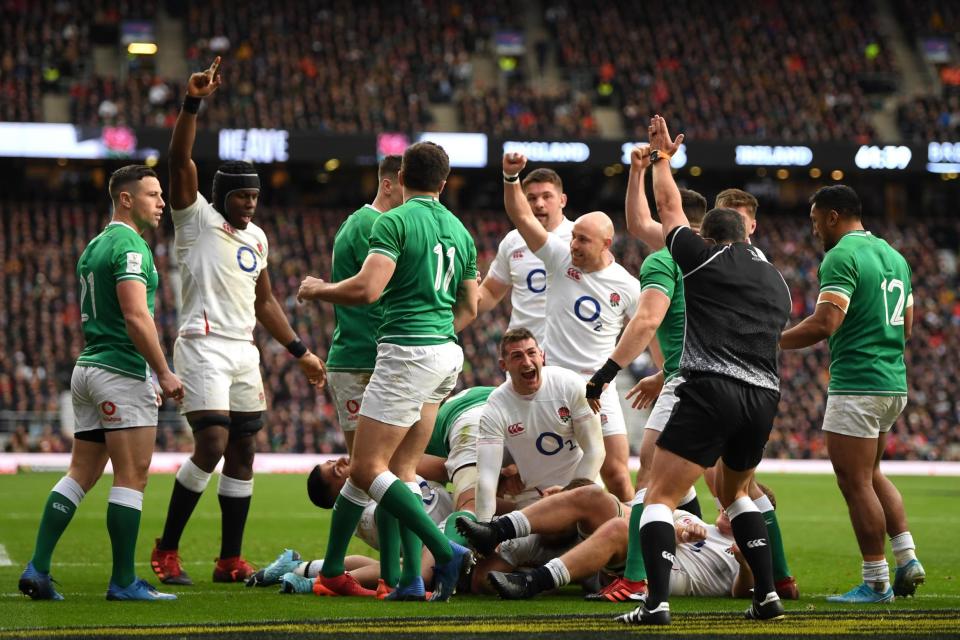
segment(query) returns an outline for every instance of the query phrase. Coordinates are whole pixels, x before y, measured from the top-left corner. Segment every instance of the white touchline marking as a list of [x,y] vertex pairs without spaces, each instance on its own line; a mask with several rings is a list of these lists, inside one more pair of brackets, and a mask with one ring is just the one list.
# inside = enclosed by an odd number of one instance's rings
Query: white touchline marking
[[0,567],[8,566],[12,566],[13,564],[8,554],[4,545],[0,543]]

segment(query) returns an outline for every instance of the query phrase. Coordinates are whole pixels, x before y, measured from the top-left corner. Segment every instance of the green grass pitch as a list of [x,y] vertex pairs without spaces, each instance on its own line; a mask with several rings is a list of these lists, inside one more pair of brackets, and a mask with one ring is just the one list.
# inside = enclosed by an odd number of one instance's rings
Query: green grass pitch
[[[180,595],[174,603],[109,603],[104,598],[110,571],[110,549],[104,521],[109,475],[87,496],[56,550],[52,571],[66,600],[58,603],[31,601],[17,593],[17,578],[31,553],[41,508],[59,473],[27,473],[0,477],[0,542],[11,562],[0,569],[0,638],[33,637],[64,627],[69,635],[87,632],[91,637],[128,636],[130,625],[149,635],[152,625],[191,625],[174,634],[228,637],[231,629],[248,637],[271,637],[271,633],[336,632],[359,637],[431,633],[464,635],[502,627],[518,638],[536,631],[569,638],[614,629],[608,621],[629,606],[585,603],[578,588],[524,602],[503,602],[487,596],[457,596],[448,604],[388,603],[361,600],[278,595],[275,589],[213,584],[210,579],[219,544],[219,511],[214,483],[202,499],[180,544],[185,566],[197,585],[190,587],[163,587]],[[927,579],[915,598],[901,599],[890,605],[852,608],[826,604],[824,596],[846,590],[860,580],[858,551],[843,501],[831,475],[768,475],[760,479],[775,489],[789,562],[799,582],[803,599],[785,604],[792,617],[776,625],[776,634],[870,633],[876,635],[960,632],[960,478],[900,477],[893,479],[903,494]],[[285,548],[295,548],[306,558],[321,556],[325,546],[329,515],[308,503],[302,476],[259,475],[244,542],[244,556],[263,567]],[[671,604],[677,632],[718,634],[774,631],[738,620],[746,602],[717,598],[675,598]],[[138,551],[138,574],[155,582],[149,566],[149,551],[161,530],[173,475],[152,476],[146,495]],[[712,511],[712,500],[702,486],[698,488],[705,511]],[[349,553],[370,553],[365,544],[355,539]]]

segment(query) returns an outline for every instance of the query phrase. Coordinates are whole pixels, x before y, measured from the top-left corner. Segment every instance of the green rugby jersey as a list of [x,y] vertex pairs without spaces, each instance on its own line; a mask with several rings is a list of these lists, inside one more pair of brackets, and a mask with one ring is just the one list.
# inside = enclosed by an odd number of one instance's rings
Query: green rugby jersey
[[819,270],[820,294],[834,294],[847,306],[845,318],[839,328],[828,340],[831,356],[829,393],[841,395],[865,395],[898,396],[907,394],[905,356],[904,318],[906,308],[912,305],[911,270],[905,259],[885,241],[865,231],[855,231],[845,234],[834,247],[827,252]]
[[147,306],[152,317],[154,310],[154,299],[159,277],[147,242],[131,227],[121,222],[112,222],[87,245],[79,260],[76,273],[80,286],[80,307],[85,346],[77,360],[77,366],[92,366],[145,381],[149,374],[149,369],[145,360],[135,347],[129,337],[116,290],[117,284],[125,280],[136,280],[146,285]]
[[458,219],[436,199],[428,196],[417,196],[379,217],[374,224],[370,240],[370,252],[385,255],[396,262],[396,269],[380,300],[384,319],[378,334],[378,341],[401,345],[434,345],[456,340],[453,325],[453,308],[461,281],[477,278],[476,249],[473,239]]
[[[354,306],[334,305],[336,323],[326,363],[327,370],[354,372],[373,371],[377,349],[376,338],[382,319],[382,311],[378,301],[368,305]],[[353,276],[359,272],[369,251],[370,233],[375,222],[381,214],[371,205],[364,205],[345,220],[337,232],[334,243],[331,282],[338,282]]]
[[450,451],[448,439],[451,426],[462,414],[471,409],[486,403],[488,398],[496,387],[488,386],[479,386],[464,390],[446,400],[441,406],[438,412],[434,429],[429,442],[424,453],[448,459]]
[[640,272],[641,292],[649,288],[663,292],[671,301],[663,320],[657,329],[656,334],[664,359],[663,371],[665,382],[679,374],[679,367],[684,338],[685,311],[682,274],[666,246],[648,256],[643,261]]

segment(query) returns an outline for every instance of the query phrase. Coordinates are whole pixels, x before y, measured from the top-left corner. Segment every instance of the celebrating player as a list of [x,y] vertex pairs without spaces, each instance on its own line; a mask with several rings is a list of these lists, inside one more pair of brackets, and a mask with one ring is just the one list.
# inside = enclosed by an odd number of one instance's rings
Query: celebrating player
[[108,499],[107,524],[113,555],[113,570],[106,596],[108,600],[175,600],[176,595],[159,593],[147,581],[136,578],[134,560],[145,488],[154,446],[160,399],[151,380],[150,369],[155,372],[163,395],[181,401],[184,391],[181,381],[167,366],[154,323],[154,296],[159,281],[150,248],[141,236],[146,230],[158,228],[164,206],[160,184],[155,172],[146,166],[130,165],[117,170],[110,178],[108,189],[115,209],[110,224],[84,249],[77,266],[81,318],[85,344],[73,371],[71,386],[76,421],[73,450],[68,474],[57,482],[46,501],[33,555],[19,581],[20,590],[33,599],[62,600],[49,575],[52,553],[82,500],[101,476],[108,458],[112,463],[114,476]]
[[232,161],[221,166],[214,175],[211,204],[198,191],[197,168],[190,157],[196,133],[198,110],[203,99],[212,95],[221,83],[219,56],[206,71],[192,74],[187,85],[187,94],[175,125],[169,151],[171,203],[175,232],[175,248],[182,275],[181,324],[173,360],[184,381],[187,399],[181,408],[194,432],[194,453],[178,470],[163,532],[151,554],[151,565],[158,578],[169,584],[193,584],[181,565],[178,549],[181,535],[219,460],[224,459],[218,490],[222,521],[220,554],[212,574],[215,582],[243,582],[254,570],[241,556],[242,539],[253,490],[253,465],[256,432],[262,428],[266,402],[259,366],[259,353],[253,341],[253,330],[258,320],[276,340],[287,347],[312,385],[322,386],[325,374],[322,362],[297,337],[272,292],[267,265],[268,247],[266,235],[254,222],[261,182],[252,164]]
[[[609,251],[613,237],[613,224],[605,213],[597,211],[581,216],[574,225],[571,242],[567,245],[555,235],[548,233],[534,215],[520,187],[519,174],[526,165],[526,157],[511,153],[503,157],[504,202],[507,213],[528,246],[544,263],[547,273],[546,331],[543,348],[549,363],[566,368],[588,379],[603,363],[604,356],[612,351],[622,328],[635,313],[640,292],[639,282],[617,263]],[[600,412],[605,451],[600,473],[608,489],[622,500],[629,500],[635,494],[627,466],[629,450],[625,425],[615,385],[611,383],[602,394]]]
[[[510,290],[512,310],[508,329],[523,327],[529,330],[542,345],[545,339],[545,326],[547,275],[542,261],[526,244],[518,230],[514,229],[506,235],[499,245],[486,277],[481,284],[478,313],[485,313],[497,305]],[[540,168],[529,173],[521,182],[524,195],[534,216],[546,231],[556,236],[565,243],[569,244],[574,224],[562,213],[567,201],[560,176],[552,169]]]
[[[832,602],[857,603],[880,603],[913,594],[926,575],[918,560],[900,493],[879,467],[889,431],[907,403],[906,367],[904,360],[905,342],[911,335],[914,312],[910,265],[890,244],[863,229],[860,199],[853,189],[842,184],[819,189],[810,199],[814,235],[820,239],[826,252],[819,270],[820,290],[815,313],[782,334],[781,347],[787,349],[805,348],[827,338],[831,357],[828,396],[823,425],[829,455],[845,500],[862,555],[862,583],[845,594],[828,598]],[[897,566],[892,589],[885,555],[884,531],[890,535]]]
[[369,253],[357,275],[334,284],[307,276],[297,297],[302,300],[316,299],[339,304],[368,304],[380,298],[384,319],[378,334],[377,362],[361,403],[350,475],[336,504],[320,583],[329,590],[340,595],[374,595],[344,572],[343,559],[351,536],[370,498],[401,521],[405,562],[399,590],[406,597],[423,597],[422,586],[412,581],[419,572],[420,540],[427,545],[437,562],[437,586],[431,600],[447,601],[453,593],[460,571],[471,559],[469,550],[446,539],[424,513],[421,502],[404,482],[413,482],[415,468],[432,433],[440,401],[453,389],[464,361],[454,333],[477,317],[476,247],[462,223],[438,201],[450,170],[447,152],[432,142],[412,144],[404,153],[399,176],[405,203],[378,218],[371,231]]
[[494,514],[496,487],[505,449],[517,466],[525,490],[516,497],[520,508],[537,499],[550,487],[566,484],[574,478],[595,479],[603,456],[600,421],[587,405],[581,377],[561,367],[543,366],[543,353],[532,334],[524,328],[507,330],[500,342],[500,366],[509,378],[490,395],[481,419],[477,445],[477,519],[488,522]]

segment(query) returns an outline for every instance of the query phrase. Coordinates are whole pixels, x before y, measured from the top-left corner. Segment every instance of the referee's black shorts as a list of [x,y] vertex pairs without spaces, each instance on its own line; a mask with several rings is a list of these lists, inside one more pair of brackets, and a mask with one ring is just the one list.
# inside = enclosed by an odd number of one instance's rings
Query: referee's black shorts
[[685,381],[675,389],[678,400],[657,442],[658,446],[703,467],[712,467],[720,456],[732,470],[743,471],[756,467],[762,458],[777,410],[780,392],[748,384],[725,376],[693,373],[685,376]]

